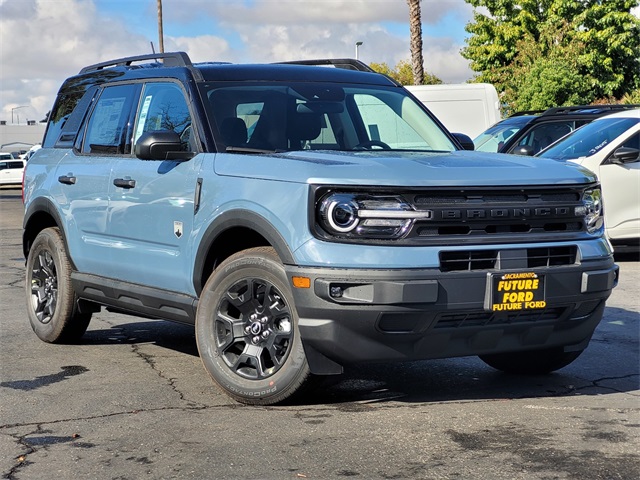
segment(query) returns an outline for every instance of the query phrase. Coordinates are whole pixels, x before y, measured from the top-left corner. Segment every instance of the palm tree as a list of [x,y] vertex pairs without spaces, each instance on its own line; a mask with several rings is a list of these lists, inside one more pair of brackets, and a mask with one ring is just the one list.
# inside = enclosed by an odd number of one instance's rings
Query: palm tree
[[406,0],[409,6],[410,26],[410,46],[414,84],[421,85],[424,83],[424,74],[422,44],[421,8],[420,3],[421,0]]

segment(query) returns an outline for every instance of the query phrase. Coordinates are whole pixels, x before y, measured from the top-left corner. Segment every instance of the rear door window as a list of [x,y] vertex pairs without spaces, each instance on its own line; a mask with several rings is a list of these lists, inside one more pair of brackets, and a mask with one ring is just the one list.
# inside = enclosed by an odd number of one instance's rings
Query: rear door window
[[131,130],[133,114],[137,105],[138,94],[140,86],[136,84],[110,86],[103,89],[90,116],[82,144],[82,153],[104,155],[131,154]]

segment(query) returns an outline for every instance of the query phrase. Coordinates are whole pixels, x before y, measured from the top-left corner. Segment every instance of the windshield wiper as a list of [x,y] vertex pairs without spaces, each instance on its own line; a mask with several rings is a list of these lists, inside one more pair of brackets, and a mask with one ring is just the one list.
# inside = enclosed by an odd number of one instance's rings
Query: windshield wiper
[[228,146],[225,151],[229,153],[237,153],[256,154],[260,154],[279,153],[284,152],[284,150],[264,149],[255,148],[247,147],[242,147]]

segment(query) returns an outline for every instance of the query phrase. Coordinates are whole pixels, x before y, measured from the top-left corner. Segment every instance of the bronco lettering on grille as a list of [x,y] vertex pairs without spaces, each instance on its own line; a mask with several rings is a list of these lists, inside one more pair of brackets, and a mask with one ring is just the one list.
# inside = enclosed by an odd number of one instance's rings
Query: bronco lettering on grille
[[[446,209],[440,210],[440,218],[444,220],[459,219],[499,219],[522,218],[551,217],[567,217],[572,215],[572,209],[569,207],[538,207],[536,208],[498,208],[484,209],[480,208],[470,209]],[[433,217],[437,218],[437,214]]]

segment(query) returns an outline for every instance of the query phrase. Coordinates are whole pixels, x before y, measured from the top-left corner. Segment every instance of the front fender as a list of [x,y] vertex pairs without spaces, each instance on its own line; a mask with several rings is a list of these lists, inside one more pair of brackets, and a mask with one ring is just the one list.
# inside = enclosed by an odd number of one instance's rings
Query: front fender
[[220,214],[207,228],[198,247],[195,259],[193,278],[194,288],[199,296],[203,287],[203,272],[206,267],[206,261],[209,253],[215,242],[224,232],[237,227],[246,228],[260,235],[273,247],[283,263],[288,264],[295,264],[292,252],[283,237],[273,225],[263,217],[253,211],[242,209],[233,209]]

